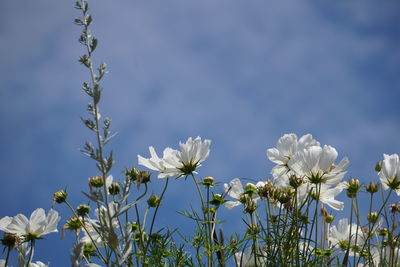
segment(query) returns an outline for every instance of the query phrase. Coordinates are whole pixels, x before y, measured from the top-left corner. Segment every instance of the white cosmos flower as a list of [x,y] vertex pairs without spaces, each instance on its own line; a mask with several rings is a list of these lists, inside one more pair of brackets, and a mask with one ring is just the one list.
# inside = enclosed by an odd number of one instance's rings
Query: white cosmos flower
[[[290,134],[286,134],[279,138],[275,148],[271,148],[267,150],[267,157],[273,162],[277,164],[272,170],[271,173],[278,183],[278,186],[283,185],[288,183],[289,174],[290,170],[288,166],[289,160],[299,151],[301,151],[311,146],[319,146],[319,142],[314,139],[311,134],[307,134],[303,136],[298,140],[297,136],[292,133]],[[282,179],[284,181],[279,181]]]
[[398,154],[391,154],[393,155],[384,154],[384,159],[382,163],[382,168],[380,172],[379,173],[379,177],[381,181],[383,189],[386,190],[390,188],[396,191],[397,195],[399,195],[400,197],[400,165],[399,158]]
[[[332,247],[338,247],[343,250],[347,250],[348,246],[353,247],[356,245],[362,247],[364,243],[365,239],[361,227],[354,224],[349,225],[346,217],[338,221],[338,227],[332,225],[329,230],[329,234],[328,239]],[[353,252],[355,253],[350,253],[351,256],[353,256],[357,253]],[[351,236],[349,235],[351,230]],[[348,240],[350,236],[350,241]]]
[[[316,185],[314,184],[307,183],[300,186],[297,191],[298,195],[297,205],[303,205],[308,195],[311,194],[313,198],[317,199],[322,203],[327,205],[336,210],[343,210],[344,206],[344,203],[335,199],[336,196],[342,192],[343,188],[338,186],[333,188],[327,185],[323,184]],[[319,190],[319,194],[317,194],[317,190]]]
[[235,259],[237,267],[249,267],[264,266],[266,263],[266,256],[264,251],[261,252],[262,256],[257,254],[257,265],[255,262],[255,258],[252,249],[249,249],[245,252],[239,252],[235,253]]
[[52,232],[58,232],[57,225],[61,218],[56,210],[50,209],[47,216],[46,215],[44,210],[38,207],[31,215],[29,220],[23,214],[19,214],[12,218],[12,221],[3,229],[3,231],[23,236],[29,241],[35,239]]
[[[240,205],[242,204],[240,200],[240,199],[245,192],[243,188],[242,184],[239,178],[234,178],[234,179],[230,181],[229,185],[225,183],[224,186],[224,191],[231,197],[235,199],[237,199],[237,201],[229,201],[225,202],[225,207],[229,210],[230,210],[236,206]],[[260,199],[260,198],[257,193],[252,195],[252,200],[256,202]],[[266,183],[262,182],[258,182],[254,187],[259,187],[264,185]]]
[[323,148],[319,146],[312,146],[297,153],[289,160],[288,165],[290,169],[294,171],[297,176],[306,178],[312,183],[323,183],[329,185],[337,185],[343,178],[346,173],[345,169],[349,166],[349,161],[347,157],[342,159],[337,166],[334,163],[338,155],[336,149],[330,146],[325,145]]
[[30,262],[29,267],[47,267],[49,266],[45,264],[42,262],[38,261],[35,263],[31,263]]
[[163,153],[163,158],[159,158],[153,147],[149,147],[151,158],[146,159],[139,155],[138,156],[138,164],[159,172],[158,178],[187,175],[194,173],[197,168],[201,166],[201,163],[208,158],[210,150],[209,148],[211,141],[207,139],[203,141],[198,137],[194,139],[190,138],[184,143],[180,142],[179,145],[181,150],[175,150],[170,148],[166,148]]

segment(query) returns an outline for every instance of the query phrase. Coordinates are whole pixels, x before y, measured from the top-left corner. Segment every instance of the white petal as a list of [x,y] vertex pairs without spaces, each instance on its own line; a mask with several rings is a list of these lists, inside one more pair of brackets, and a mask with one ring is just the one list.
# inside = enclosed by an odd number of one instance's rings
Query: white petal
[[61,218],[58,214],[58,212],[52,209],[50,209],[47,216],[46,221],[47,221],[46,225],[45,234],[52,232],[58,232],[57,228],[58,222],[59,222]]
[[31,214],[29,222],[29,232],[33,232],[35,233],[42,234],[45,229],[46,225],[46,218],[44,209],[40,208],[38,208]]
[[240,197],[244,192],[242,184],[239,178],[234,178],[236,179],[231,180],[230,185],[230,189],[228,193],[228,195],[232,197],[232,198],[239,199]]
[[0,220],[0,230],[2,231],[6,231],[7,226],[11,223],[13,218],[11,217],[6,216],[4,217]]
[[336,149],[330,146],[327,146],[325,145],[320,156],[319,163],[319,168],[324,171],[329,169],[335,161],[338,155]]
[[22,235],[26,233],[27,232],[26,229],[29,223],[29,220],[23,214],[19,214],[14,217],[13,218],[11,222],[7,227],[7,232],[13,233],[15,234]]
[[229,201],[225,202],[225,207],[229,210],[231,210],[235,207],[241,204],[239,201]]

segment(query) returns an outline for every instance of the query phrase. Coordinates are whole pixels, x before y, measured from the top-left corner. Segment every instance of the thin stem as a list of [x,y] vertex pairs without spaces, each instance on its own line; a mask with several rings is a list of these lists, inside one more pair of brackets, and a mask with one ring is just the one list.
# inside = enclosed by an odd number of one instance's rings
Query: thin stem
[[31,241],[30,253],[28,261],[26,264],[26,267],[29,267],[31,262],[33,258],[34,250],[35,241],[33,238]]
[[4,267],[7,267],[7,265],[10,253],[12,249],[12,246],[7,246],[7,253],[5,261],[5,263]]
[[[166,180],[165,185],[162,192],[160,196],[159,203],[155,209],[155,211],[152,220],[149,233],[149,237],[151,236],[153,229],[155,221],[156,216],[158,212],[159,207],[164,197],[164,195],[168,186],[169,180],[169,176]],[[147,250],[150,242],[150,238],[149,238],[144,249],[143,256],[146,257]]]
[[66,204],[70,209],[79,221],[86,233],[89,237],[100,257],[104,263],[108,266],[108,261],[103,255],[90,234],[88,230],[84,221],[82,221],[76,212],[68,202],[69,201],[65,201]]

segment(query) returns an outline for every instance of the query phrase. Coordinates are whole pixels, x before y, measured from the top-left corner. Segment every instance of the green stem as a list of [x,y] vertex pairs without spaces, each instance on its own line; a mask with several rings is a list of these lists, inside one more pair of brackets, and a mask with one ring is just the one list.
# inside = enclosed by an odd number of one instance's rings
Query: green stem
[[7,267],[9,257],[12,247],[13,246],[7,246],[7,253],[4,267]]
[[28,261],[26,264],[26,267],[30,267],[29,266],[33,258],[34,250],[35,241],[33,238],[31,241],[30,253]]

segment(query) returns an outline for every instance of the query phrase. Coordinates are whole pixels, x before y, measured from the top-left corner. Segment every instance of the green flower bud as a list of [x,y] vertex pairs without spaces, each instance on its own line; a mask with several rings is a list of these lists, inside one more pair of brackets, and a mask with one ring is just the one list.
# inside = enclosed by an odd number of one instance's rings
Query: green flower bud
[[214,186],[214,178],[212,177],[205,177],[203,180],[202,184],[206,186],[207,187]]
[[72,216],[68,222],[66,224],[65,228],[69,229],[70,230],[75,231],[79,230],[82,226],[82,224],[79,218],[75,216]]
[[157,195],[153,194],[148,198],[147,202],[150,208],[151,207],[155,207],[159,206],[160,202],[160,198]]
[[103,178],[102,176],[93,176],[88,179],[89,183],[89,186],[92,187],[99,188],[103,187],[104,183]]
[[143,184],[150,182],[150,172],[146,171],[139,171],[137,178],[138,183]]
[[137,168],[131,168],[130,170],[126,169],[125,172],[126,177],[130,179],[129,180],[133,182],[137,180],[138,180],[139,172]]
[[135,232],[139,230],[139,226],[137,222],[131,222],[130,226],[131,224],[131,232]]
[[251,195],[257,193],[257,189],[256,185],[255,185],[251,183],[247,183],[245,187],[246,192],[244,193]]
[[96,252],[96,248],[92,242],[88,242],[90,243],[85,243],[84,245],[83,252],[84,256],[89,259],[92,257],[96,257],[97,256]]
[[110,186],[108,188],[109,193],[112,195],[118,195],[120,192],[120,187],[119,183],[115,182],[112,182]]
[[376,164],[375,169],[376,172],[380,172],[381,171],[383,162],[382,161],[378,161]]
[[210,204],[211,204],[217,207],[224,203],[225,201],[222,197],[222,195],[220,194],[214,194],[211,201],[210,200]]
[[76,211],[78,215],[83,217],[87,216],[90,211],[90,206],[83,204],[82,204],[77,207]]
[[371,193],[372,194],[376,193],[376,191],[377,193],[379,189],[379,185],[375,184],[377,183],[371,182],[370,182],[368,186],[366,188],[367,192]]
[[324,218],[325,222],[328,223],[332,223],[333,222],[335,217],[331,214],[330,214],[325,217]]
[[58,190],[58,191],[54,193],[54,195],[53,200],[58,203],[60,204],[61,203],[65,202],[68,194],[67,193],[66,191],[62,190]]
[[259,226],[256,224],[250,224],[248,227],[248,228],[246,232],[249,235],[257,235],[260,231]]
[[376,212],[372,212],[368,214],[367,217],[368,222],[373,224],[377,222],[378,218],[378,213]]

